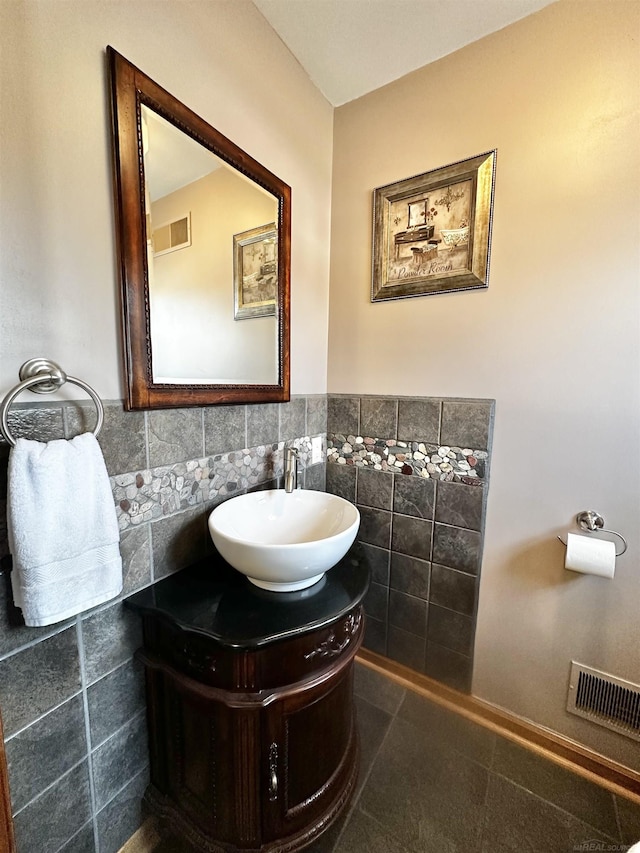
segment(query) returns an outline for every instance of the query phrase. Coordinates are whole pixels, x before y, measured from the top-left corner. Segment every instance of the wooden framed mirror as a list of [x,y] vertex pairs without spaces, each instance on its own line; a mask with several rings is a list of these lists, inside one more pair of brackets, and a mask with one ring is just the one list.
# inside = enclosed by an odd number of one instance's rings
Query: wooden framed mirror
[[239,403],[278,402],[289,400],[290,280],[290,187],[115,51],[107,47],[111,88],[117,245],[119,260],[127,410]]

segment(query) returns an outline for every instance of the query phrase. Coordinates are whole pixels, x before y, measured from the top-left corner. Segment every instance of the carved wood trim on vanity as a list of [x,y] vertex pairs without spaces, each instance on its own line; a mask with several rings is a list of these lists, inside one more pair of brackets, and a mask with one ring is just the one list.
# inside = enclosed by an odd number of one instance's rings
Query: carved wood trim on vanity
[[359,663],[386,676],[402,686],[494,732],[519,744],[614,793],[640,804],[640,774],[601,755],[571,740],[470,695],[462,693],[373,652],[361,648],[358,657]]

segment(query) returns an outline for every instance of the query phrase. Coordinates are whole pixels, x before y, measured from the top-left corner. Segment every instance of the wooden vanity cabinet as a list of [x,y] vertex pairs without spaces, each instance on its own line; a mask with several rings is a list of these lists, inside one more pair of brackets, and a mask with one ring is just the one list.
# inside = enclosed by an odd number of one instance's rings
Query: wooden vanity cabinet
[[167,614],[143,609],[144,647],[137,654],[145,665],[151,777],[145,798],[153,813],[166,821],[168,829],[192,844],[195,850],[235,853],[275,853],[302,849],[330,825],[346,805],[355,788],[358,765],[358,744],[353,701],[353,660],[362,640],[364,619],[361,603],[319,626],[249,648],[235,647],[167,618]]

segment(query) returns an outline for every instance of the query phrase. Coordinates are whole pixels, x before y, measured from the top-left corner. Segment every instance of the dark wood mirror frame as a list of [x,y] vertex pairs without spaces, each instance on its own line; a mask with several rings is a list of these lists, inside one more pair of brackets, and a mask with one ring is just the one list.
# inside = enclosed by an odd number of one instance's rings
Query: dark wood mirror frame
[[[107,47],[111,90],[117,244],[121,286],[122,325],[126,387],[125,407],[129,410],[240,403],[283,402],[289,400],[290,348],[290,187],[125,59],[111,47]],[[233,384],[163,384],[153,382],[148,273],[146,255],[146,235],[141,122],[141,105],[147,106],[275,197],[278,203],[278,383],[271,385]]]

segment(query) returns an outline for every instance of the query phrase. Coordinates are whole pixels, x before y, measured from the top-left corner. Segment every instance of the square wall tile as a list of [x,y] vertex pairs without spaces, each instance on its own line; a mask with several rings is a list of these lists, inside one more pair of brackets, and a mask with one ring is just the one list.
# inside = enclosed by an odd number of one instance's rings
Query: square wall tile
[[304,480],[304,488],[307,489],[319,491],[326,491],[326,466],[324,463],[307,467],[302,472]]
[[8,740],[6,744],[6,754],[10,778],[10,786],[13,812],[17,812],[78,763],[87,755],[87,748],[82,697],[78,694]]
[[279,405],[275,403],[247,405],[247,446],[252,447],[276,443],[278,442],[279,428]]
[[143,809],[142,799],[149,780],[149,770],[145,768],[132,779],[97,815],[98,834],[100,846],[100,853],[118,853],[124,845],[139,828],[143,823],[145,816]]
[[398,474],[394,476],[395,482],[393,509],[395,513],[427,519],[433,519],[436,483],[434,479]]
[[327,463],[326,470],[326,487],[328,492],[343,498],[353,503],[356,503],[356,470],[355,466],[341,465],[334,463]]
[[441,403],[439,399],[421,399],[417,400],[405,399],[399,399],[398,404],[398,439],[402,441],[414,441],[439,444]]
[[92,684],[87,690],[87,697],[92,748],[95,748],[116,732],[122,726],[145,708],[145,685],[143,665],[133,659],[123,664],[117,669]]
[[[11,585],[11,572],[7,571],[0,578],[0,657],[5,657],[16,649],[36,640],[41,640],[54,633],[59,632],[62,627],[71,625],[75,620],[71,619],[57,625],[42,627],[25,627],[21,610],[13,605],[13,595]],[[0,664],[0,673],[2,670],[2,664]]]
[[404,554],[424,560],[429,560],[431,555],[432,523],[426,520],[395,514],[393,515],[392,550]]
[[363,602],[366,615],[371,618],[386,622],[388,618],[388,601],[389,591],[386,586],[372,582],[370,585]]
[[91,819],[76,833],[72,837],[57,853],[95,853],[95,845],[93,819]]
[[209,456],[226,453],[231,451],[244,449],[248,447],[246,431],[246,407],[242,405],[231,406],[224,406],[208,407],[204,409],[204,433],[205,455]]
[[472,401],[458,401],[444,400],[442,410],[441,443],[445,445],[481,450],[489,449],[489,439],[493,414],[494,401],[490,400]]
[[390,473],[384,473],[368,468],[357,468],[357,490],[356,495],[358,504],[390,511],[392,507],[392,496],[395,477]]
[[425,665],[425,674],[455,689],[468,693],[471,689],[472,671],[473,665],[472,658],[428,640],[427,645]]
[[477,593],[477,580],[476,576],[438,565],[433,563],[431,574],[430,601],[435,604],[472,617],[475,612]]
[[327,430],[327,399],[326,395],[314,395],[306,397],[306,435],[312,436],[318,434],[326,434]]
[[378,654],[386,655],[387,651],[387,622],[366,615],[365,624],[365,633],[362,646]]
[[438,482],[435,517],[436,521],[455,526],[479,531],[482,529],[485,487],[478,485],[469,486],[459,483]]
[[391,513],[378,509],[360,506],[358,506],[361,518],[360,527],[358,533],[358,541],[377,546],[381,548],[389,548],[391,525]]
[[365,559],[371,570],[371,581],[385,586],[389,586],[389,568],[390,550],[383,548],[357,541],[350,551],[358,559]]
[[423,599],[408,595],[394,589],[389,590],[389,614],[388,619],[390,624],[416,636],[425,637],[426,633],[427,602]]
[[306,401],[305,397],[292,397],[290,401],[279,405],[279,414],[280,418],[279,433],[279,441],[285,441],[295,439],[306,435]]
[[473,648],[473,619],[463,614],[457,613],[431,603],[428,610],[428,636],[429,640],[465,655],[471,655]]
[[[102,450],[109,476],[146,469],[147,461],[145,430],[145,412],[125,412],[120,403],[107,403],[104,407],[104,422],[98,440]],[[75,435],[93,428],[95,421],[95,405],[65,406],[68,435]]]
[[75,625],[0,662],[0,705],[2,712],[5,738],[32,722],[47,711],[77,693],[81,686],[77,638]]
[[375,398],[363,397],[360,401],[360,434],[364,437],[383,438],[388,439],[397,437],[397,413],[398,401],[393,398]]
[[398,553],[394,551],[391,555],[390,587],[394,589],[425,600],[429,599],[431,564],[425,560]]
[[425,638],[410,633],[390,624],[388,628],[387,649],[387,656],[391,659],[420,673],[424,672],[425,646]]
[[198,408],[178,409],[152,410],[147,413],[148,427],[149,467],[156,467],[199,458],[204,455],[203,424],[202,409]]
[[[9,430],[14,439],[23,438],[44,442],[64,438],[65,434],[63,415],[63,408],[59,406],[22,406],[18,404],[12,406],[7,415]],[[93,411],[93,419],[89,428],[93,429],[96,421],[95,406],[92,405]],[[78,429],[79,433],[85,429]],[[4,436],[0,440],[4,443]]]
[[122,727],[110,738],[93,751],[93,772],[96,802],[96,807],[99,811],[116,795],[121,788],[149,764],[146,717],[143,712]]
[[91,801],[87,761],[83,762],[63,777],[36,799],[15,815],[14,821],[17,849],[23,853],[55,853],[79,831],[89,819],[91,814]]
[[121,532],[120,537],[120,549],[123,565],[123,596],[127,596],[151,583],[151,561],[150,538],[150,527],[147,523]]
[[132,658],[133,654],[142,644],[142,622],[139,615],[125,608],[121,602],[96,613],[81,621],[85,664],[85,676],[88,684],[92,684],[104,675]]
[[477,574],[480,567],[480,560],[481,538],[479,532],[444,525],[436,523],[434,527],[433,562],[473,574]]
[[158,580],[201,559],[206,555],[208,531],[206,524],[206,510],[202,507],[197,507],[152,523],[151,528],[154,580]]
[[346,436],[351,435],[358,436],[360,431],[360,399],[351,397],[339,397],[329,396],[327,403],[327,431],[330,433],[338,433]]

